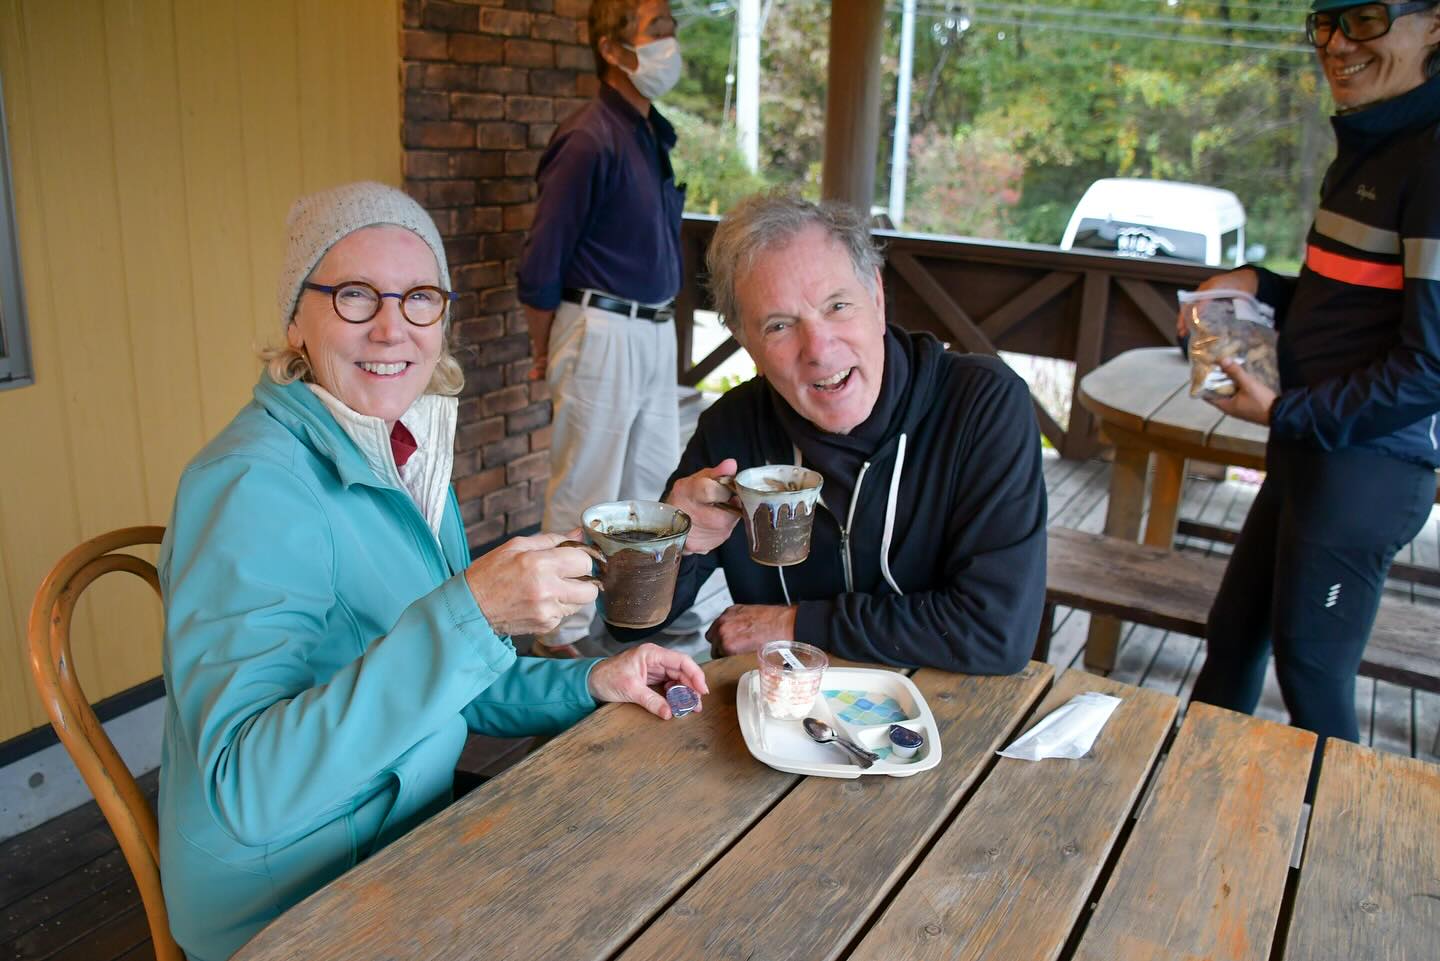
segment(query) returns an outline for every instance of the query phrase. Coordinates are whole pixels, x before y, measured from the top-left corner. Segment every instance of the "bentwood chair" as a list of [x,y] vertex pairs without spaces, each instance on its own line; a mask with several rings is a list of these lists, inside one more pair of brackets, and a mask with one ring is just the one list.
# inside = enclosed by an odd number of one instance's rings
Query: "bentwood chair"
[[158,961],[184,961],[184,955],[171,934],[160,879],[157,823],[155,813],[97,718],[74,673],[69,631],[75,605],[83,591],[102,575],[114,571],[126,571],[146,581],[159,594],[159,581],[155,565],[122,550],[138,545],[160,544],[164,527],[146,526],[115,530],[81,544],[62,558],[41,584],[30,612],[28,632],[32,672],[54,729],[75,762],[115,834],[140,891]]

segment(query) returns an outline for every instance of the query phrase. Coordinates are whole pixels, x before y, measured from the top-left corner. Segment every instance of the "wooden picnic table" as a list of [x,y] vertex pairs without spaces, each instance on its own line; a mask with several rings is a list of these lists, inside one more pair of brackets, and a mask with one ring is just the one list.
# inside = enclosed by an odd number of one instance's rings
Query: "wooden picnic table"
[[[737,723],[736,682],[755,660],[736,656],[705,666],[711,689],[703,713],[664,723],[629,705],[609,705],[283,915],[239,952],[238,961],[324,957],[364,959],[767,959],[887,961],[906,959],[1130,959],[1269,959],[1278,941],[1286,959],[1433,958],[1440,933],[1440,853],[1432,833],[1440,818],[1440,768],[1346,744],[1328,749],[1296,883],[1292,862],[1314,742],[1310,733],[1196,704],[1175,733],[1178,701],[1168,695],[1034,662],[1015,677],[970,677],[923,669],[913,675],[941,730],[942,763],[913,777],[807,778],[770,769],[748,755]],[[1093,689],[1124,698],[1090,754],[1083,759],[1028,762],[995,757],[995,750],[1075,694]]]
[[1264,469],[1267,428],[1227,416],[1208,402],[1189,396],[1190,367],[1175,347],[1130,349],[1097,368],[1080,381],[1079,400],[1100,422],[1102,433],[1115,447],[1105,534],[1135,541],[1145,507],[1145,480],[1151,461],[1155,465],[1143,542],[1154,547],[1171,547],[1175,534],[1186,463],[1190,459]]
[[[1225,415],[1209,403],[1189,396],[1190,366],[1175,347],[1132,349],[1099,366],[1080,381],[1078,401],[1099,419],[1102,435],[1115,446],[1104,534],[1130,541],[1137,540],[1146,508],[1146,479],[1151,467],[1148,513],[1142,544],[1170,549],[1177,533],[1233,542],[1238,532],[1194,521],[1179,521],[1178,514],[1189,459],[1263,470],[1269,429]],[[1107,674],[1116,660],[1121,621],[1109,615],[1092,616],[1085,648],[1086,667]],[[1440,573],[1431,567],[1396,560],[1390,568],[1390,576],[1440,588]]]
[[[1146,478],[1153,460],[1154,467],[1143,544],[1166,548],[1173,546],[1188,459],[1263,469],[1268,429],[1224,415],[1211,404],[1189,395],[1190,366],[1175,347],[1131,349],[1098,367],[1080,381],[1078,401],[1098,419],[1102,435],[1115,446],[1105,525],[1106,535],[1136,541],[1145,509]],[[1099,615],[1092,617],[1086,644],[1086,664],[1104,670],[1113,665],[1122,623],[1114,617]]]

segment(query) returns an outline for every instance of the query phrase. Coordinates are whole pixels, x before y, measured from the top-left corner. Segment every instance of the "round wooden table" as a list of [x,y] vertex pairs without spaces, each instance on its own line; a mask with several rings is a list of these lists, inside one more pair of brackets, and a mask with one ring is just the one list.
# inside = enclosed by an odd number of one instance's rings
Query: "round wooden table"
[[[1082,378],[1078,401],[1099,419],[1102,435],[1115,446],[1105,527],[1105,534],[1133,541],[1138,537],[1145,506],[1146,477],[1152,457],[1155,470],[1143,543],[1169,548],[1174,540],[1188,459],[1263,469],[1268,429],[1227,416],[1209,403],[1189,396],[1190,366],[1175,347],[1133,349],[1112,359]],[[1114,618],[1099,616],[1092,619],[1085,657],[1087,667],[1108,672],[1113,667],[1120,625]]]

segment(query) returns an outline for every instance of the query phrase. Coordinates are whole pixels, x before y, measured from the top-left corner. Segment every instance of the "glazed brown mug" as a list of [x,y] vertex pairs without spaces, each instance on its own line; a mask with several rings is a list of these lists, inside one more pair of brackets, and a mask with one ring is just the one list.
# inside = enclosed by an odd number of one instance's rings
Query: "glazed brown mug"
[[781,567],[800,563],[808,557],[815,510],[819,501],[823,478],[818,472],[794,465],[767,465],[741,471],[732,477],[716,478],[720,483],[734,491],[739,501],[752,560],[764,565]]
[[560,545],[583,548],[598,565],[601,591],[598,606],[603,619],[610,625],[625,628],[649,628],[664,623],[672,605],[680,561],[691,524],[689,515],[667,504],[644,501],[624,501],[596,504],[582,513],[582,527],[588,542],[567,541]]

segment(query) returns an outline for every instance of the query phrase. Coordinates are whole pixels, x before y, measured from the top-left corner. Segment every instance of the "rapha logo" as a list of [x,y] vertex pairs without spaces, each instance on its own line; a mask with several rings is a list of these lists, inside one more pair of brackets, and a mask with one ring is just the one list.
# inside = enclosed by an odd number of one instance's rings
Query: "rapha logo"
[[1362,199],[1372,201],[1376,199],[1376,194],[1373,188],[1363,184],[1357,185],[1356,195]]

